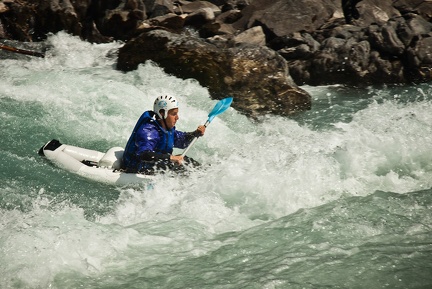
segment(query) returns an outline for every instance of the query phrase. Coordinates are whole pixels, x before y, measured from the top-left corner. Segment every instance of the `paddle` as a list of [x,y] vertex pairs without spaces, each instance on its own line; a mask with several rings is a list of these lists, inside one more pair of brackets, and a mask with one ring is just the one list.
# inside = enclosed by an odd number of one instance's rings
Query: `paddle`
[[21,49],[5,45],[0,43],[0,49],[17,53],[34,56],[39,57],[40,57],[44,58],[45,56],[43,53],[32,51]]
[[[209,113],[208,118],[204,126],[207,127],[214,118],[218,115],[222,113],[229,108],[234,98],[230,97],[221,100],[214,106],[213,110]],[[199,137],[195,137],[189,145],[183,152],[181,156],[185,156],[188,151],[196,141]]]

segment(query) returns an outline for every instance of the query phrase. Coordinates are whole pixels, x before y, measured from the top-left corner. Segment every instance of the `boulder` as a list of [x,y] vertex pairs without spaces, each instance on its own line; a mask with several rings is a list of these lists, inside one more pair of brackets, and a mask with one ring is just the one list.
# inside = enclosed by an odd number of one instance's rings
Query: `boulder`
[[176,32],[180,33],[183,29],[185,22],[185,16],[183,15],[179,15],[172,13],[170,13],[163,16],[160,16],[145,20],[140,25],[137,29],[139,34],[142,30],[142,28],[157,27],[163,27]]
[[237,47],[221,49],[212,44],[191,36],[175,34],[164,30],[154,30],[143,33],[123,46],[119,51],[117,68],[124,71],[136,69],[138,65],[147,61],[153,61],[157,63],[168,73],[184,79],[189,78],[194,78],[203,86],[207,87],[212,97],[219,99],[231,95],[235,97],[233,107],[246,114],[253,117],[269,113],[280,115],[287,115],[302,110],[309,109],[311,105],[311,99],[308,93],[298,87],[290,78],[286,61],[277,53],[267,47],[252,45],[244,45]]
[[324,0],[320,1],[310,0],[301,0],[303,1],[293,0],[278,1],[270,0],[256,0],[242,10],[243,17],[234,24],[235,28],[243,31],[254,26],[262,26],[264,30],[270,39],[283,36],[288,35],[294,32],[303,31],[309,32],[315,30],[326,23],[333,15],[338,10],[340,10],[339,1],[331,0]]
[[[146,8],[148,18],[152,18],[162,16],[170,13],[174,13],[175,12],[175,8],[174,1],[170,0],[144,0],[144,4]],[[102,1],[104,0],[99,0]]]
[[193,26],[194,27],[199,28],[206,24],[207,23],[211,22],[215,19],[215,15],[213,9],[209,8],[201,8],[189,14],[187,14],[185,21],[185,25]]
[[408,48],[407,56],[408,60],[408,66],[410,69],[408,70],[409,78],[413,81],[421,81],[419,82],[430,81],[432,78],[432,56],[431,52],[432,42],[432,33],[422,37],[416,41],[412,46]]
[[397,32],[396,32],[398,24],[396,21],[389,21],[382,26],[373,25],[369,28],[369,32],[371,45],[379,51],[390,54],[390,55],[401,56],[405,50],[405,46],[402,40],[398,36]]
[[80,21],[86,16],[79,13],[79,12],[86,13],[81,9],[75,9],[75,7],[79,8],[86,5],[83,0],[74,1],[73,5],[70,1],[50,0],[41,0],[37,10],[39,15],[35,20],[36,22],[36,27],[40,28],[37,32],[41,38],[50,32],[56,33],[56,32],[64,30],[73,35],[80,35],[84,24]]
[[135,31],[138,26],[146,17],[145,8],[144,4],[140,1],[134,0],[128,0],[128,1],[120,3],[116,8],[112,9],[107,9],[104,15],[98,19],[97,18],[99,29],[104,35],[120,40],[127,40],[134,36]]
[[393,6],[399,11],[403,14],[411,13],[416,14],[423,18],[427,21],[430,21],[432,18],[432,2],[430,1],[408,0],[397,0],[393,1]]
[[386,23],[390,19],[401,15],[399,11],[394,7],[392,1],[388,0],[361,0],[356,6],[358,10],[359,14],[359,18],[351,22],[360,27],[365,28],[373,24],[382,25]]
[[241,17],[241,10],[230,10],[218,15],[214,21],[206,23],[200,27],[199,33],[202,38],[209,38],[218,35],[225,35],[229,38],[237,33],[237,30],[231,25]]
[[251,44],[255,45],[264,46],[266,45],[266,40],[265,35],[261,26],[257,26],[249,29],[239,34],[232,38],[233,45],[246,44]]
[[178,5],[175,12],[179,13],[184,14],[182,13],[190,14],[202,9],[208,9],[212,11],[215,15],[217,15],[221,13],[221,9],[219,7],[212,3],[207,1],[193,1],[195,2],[190,2],[182,5]]
[[[297,84],[321,85],[330,84],[368,85],[372,84],[424,82],[432,81],[432,66],[429,55],[432,30],[432,1],[410,0],[243,0],[210,0],[204,1],[168,0],[39,0],[0,0],[0,37],[25,41],[41,41],[49,34],[64,30],[89,41],[98,43],[119,40],[126,41],[125,52],[130,42],[144,41],[148,53],[154,47],[159,49],[145,59],[155,61],[165,69],[183,78],[195,78],[208,87],[216,97],[226,91],[244,94],[247,89],[240,87],[249,85],[253,89],[246,94],[257,98],[244,101],[246,107],[242,109],[251,115],[273,111],[278,114],[288,114],[293,108],[269,109],[270,103],[266,96],[281,95],[282,85],[274,84],[274,89],[256,79],[263,88],[240,79],[237,75],[241,71],[233,68],[237,60],[243,68],[248,62],[247,75],[254,80],[254,69],[261,71],[268,82],[273,78],[283,83],[280,70],[276,69],[273,75],[267,70],[263,58],[267,57],[282,67],[289,65],[285,73],[292,91],[299,91],[292,85],[290,75]],[[166,53],[167,41],[176,37],[148,34],[157,28],[192,37],[187,40],[178,35],[179,45],[168,44],[173,51]],[[144,59],[137,49],[137,56],[123,54],[118,67],[132,67]],[[298,101],[293,101],[295,93],[291,93],[283,102],[307,109],[309,105],[299,96]],[[194,46],[206,48],[208,52],[193,58]],[[179,66],[173,68],[164,57]],[[278,57],[284,58],[285,64],[280,64]],[[204,56],[216,58],[207,61]],[[209,62],[209,69],[202,64]],[[176,55],[182,58],[175,60]]]

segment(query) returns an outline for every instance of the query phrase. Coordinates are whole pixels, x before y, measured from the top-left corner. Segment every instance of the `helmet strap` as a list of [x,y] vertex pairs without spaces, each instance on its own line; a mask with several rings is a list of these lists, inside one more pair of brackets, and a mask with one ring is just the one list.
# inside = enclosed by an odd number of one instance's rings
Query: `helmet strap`
[[168,130],[168,126],[167,125],[166,120],[167,119],[163,118],[164,126],[165,124],[165,129]]
[[159,110],[159,114],[161,114],[161,117],[161,118],[165,127],[165,129],[169,129],[168,128],[166,121],[166,116],[168,116],[164,114],[168,114],[167,113],[164,109],[163,112],[164,112],[162,115]]

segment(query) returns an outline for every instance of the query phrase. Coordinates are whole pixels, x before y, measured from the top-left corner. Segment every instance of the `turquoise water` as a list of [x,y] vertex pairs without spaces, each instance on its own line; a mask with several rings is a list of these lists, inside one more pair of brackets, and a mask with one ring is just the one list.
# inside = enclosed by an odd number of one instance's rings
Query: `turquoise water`
[[312,110],[290,118],[268,116],[255,123],[231,108],[217,117],[208,128],[205,136],[194,145],[188,155],[203,163],[204,169],[192,172],[188,177],[178,177],[168,174],[159,176],[151,186],[115,187],[90,181],[57,168],[37,154],[39,148],[54,137],[67,144],[103,151],[115,146],[124,146],[137,118],[151,106],[154,98],[164,92],[178,95],[181,106],[178,129],[188,131],[205,122],[216,101],[210,99],[208,91],[193,80],[182,80],[166,74],[154,64],[148,63],[129,73],[115,71],[115,51],[121,43],[93,45],[59,32],[46,41],[51,47],[46,58],[0,60],[0,130],[0,288],[432,288],[432,87],[427,84],[393,87],[346,88],[342,86],[304,87],[314,98]]

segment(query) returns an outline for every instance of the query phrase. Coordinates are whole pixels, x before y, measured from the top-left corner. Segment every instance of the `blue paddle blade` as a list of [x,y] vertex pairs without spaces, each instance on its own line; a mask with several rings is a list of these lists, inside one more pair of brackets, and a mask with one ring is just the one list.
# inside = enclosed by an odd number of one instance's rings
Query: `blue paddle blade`
[[209,123],[218,115],[222,113],[229,108],[233,100],[233,98],[231,97],[220,100],[218,103],[217,103],[211,112],[209,113],[207,122]]
[[[208,116],[208,119],[204,126],[207,127],[207,126],[215,117],[229,108],[234,98],[230,97],[221,100],[218,102]],[[183,151],[182,156],[185,156],[186,154],[195,142],[197,141],[198,137],[195,137],[185,150]]]

